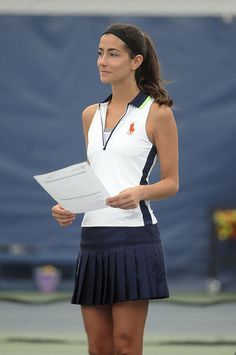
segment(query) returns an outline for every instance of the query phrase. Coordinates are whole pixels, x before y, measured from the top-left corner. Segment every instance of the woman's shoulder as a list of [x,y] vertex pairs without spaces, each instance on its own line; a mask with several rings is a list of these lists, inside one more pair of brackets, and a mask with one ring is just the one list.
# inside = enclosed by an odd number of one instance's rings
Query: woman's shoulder
[[170,106],[164,105],[158,105],[160,104],[154,102],[151,106],[148,118],[148,129],[152,131],[152,132],[159,131],[159,132],[164,130],[165,131],[171,129],[176,125],[174,115],[172,110]]
[[90,126],[93,119],[95,113],[99,105],[100,104],[94,104],[85,108],[82,113],[82,119],[83,125],[86,131],[87,130],[88,130]]
[[158,104],[157,102],[153,102],[151,106],[150,113],[150,114],[152,117],[161,119],[171,117],[173,116],[173,112],[172,108],[168,106],[163,104],[163,105]]
[[92,119],[99,105],[100,104],[95,103],[97,104],[94,104],[90,105],[83,110],[82,114],[82,118],[83,120],[87,120]]

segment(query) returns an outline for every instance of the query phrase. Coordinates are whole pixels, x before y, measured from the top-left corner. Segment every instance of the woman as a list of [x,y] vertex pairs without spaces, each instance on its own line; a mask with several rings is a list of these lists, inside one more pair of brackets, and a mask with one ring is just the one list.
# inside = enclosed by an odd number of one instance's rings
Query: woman
[[[159,64],[154,47],[149,37],[133,25],[115,24],[107,29],[101,37],[99,45],[97,65],[102,83],[111,84],[112,95],[101,103],[90,106],[85,109],[82,116],[89,163],[111,195],[107,200],[107,208],[85,213],[82,224],[81,249],[78,258],[75,285],[72,303],[81,305],[84,323],[88,338],[89,354],[110,355],[119,354],[142,355],[144,329],[148,308],[149,299],[169,297],[163,255],[157,221],[150,207],[149,201],[163,199],[176,194],[178,190],[178,153],[177,130],[171,107],[172,101],[163,86],[160,76]],[[69,225],[75,220],[75,215],[63,209],[59,204],[52,208],[53,217],[63,226]],[[148,176],[158,157],[162,178],[156,183],[148,184]]]

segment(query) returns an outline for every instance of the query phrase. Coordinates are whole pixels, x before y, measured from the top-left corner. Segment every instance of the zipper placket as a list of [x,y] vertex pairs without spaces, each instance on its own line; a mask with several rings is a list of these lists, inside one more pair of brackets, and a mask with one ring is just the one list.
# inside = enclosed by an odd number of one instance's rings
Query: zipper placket
[[102,129],[102,136],[103,146],[103,150],[106,150],[107,145],[114,131],[121,121],[125,116],[127,113],[129,107],[129,103],[126,108],[126,111],[125,112],[114,127],[110,133],[110,134],[107,140],[105,146],[104,143],[104,129],[102,117],[100,108],[99,106],[100,114]]
[[104,148],[104,132],[103,121],[101,111],[101,104],[99,104],[99,108],[100,118],[102,130],[102,144]]

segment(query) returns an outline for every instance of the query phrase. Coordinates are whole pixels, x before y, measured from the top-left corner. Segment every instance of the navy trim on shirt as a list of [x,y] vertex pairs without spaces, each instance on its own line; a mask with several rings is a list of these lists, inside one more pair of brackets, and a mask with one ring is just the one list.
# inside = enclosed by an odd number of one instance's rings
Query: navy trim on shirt
[[[130,102],[127,104],[132,105],[136,107],[139,108],[147,98],[149,95],[143,92],[139,92],[134,99]],[[112,97],[112,94],[110,95],[103,101],[101,102],[104,103],[111,101]]]
[[[157,154],[157,150],[155,145],[153,145],[150,151],[146,161],[145,165],[143,169],[142,176],[140,181],[140,185],[147,185],[148,183],[147,181],[148,175],[151,169],[155,158]],[[152,225],[152,218],[147,205],[146,204],[144,200],[142,200],[139,202],[141,211],[143,216],[144,224],[147,225]]]

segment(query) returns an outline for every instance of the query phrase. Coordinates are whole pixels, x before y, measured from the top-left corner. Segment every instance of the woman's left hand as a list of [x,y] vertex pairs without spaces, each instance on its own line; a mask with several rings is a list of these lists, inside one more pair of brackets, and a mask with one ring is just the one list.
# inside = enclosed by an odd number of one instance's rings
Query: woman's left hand
[[141,199],[141,186],[136,186],[138,187],[129,188],[122,191],[117,195],[112,197],[109,197],[106,201],[107,205],[111,207],[125,209],[133,209],[137,207]]

